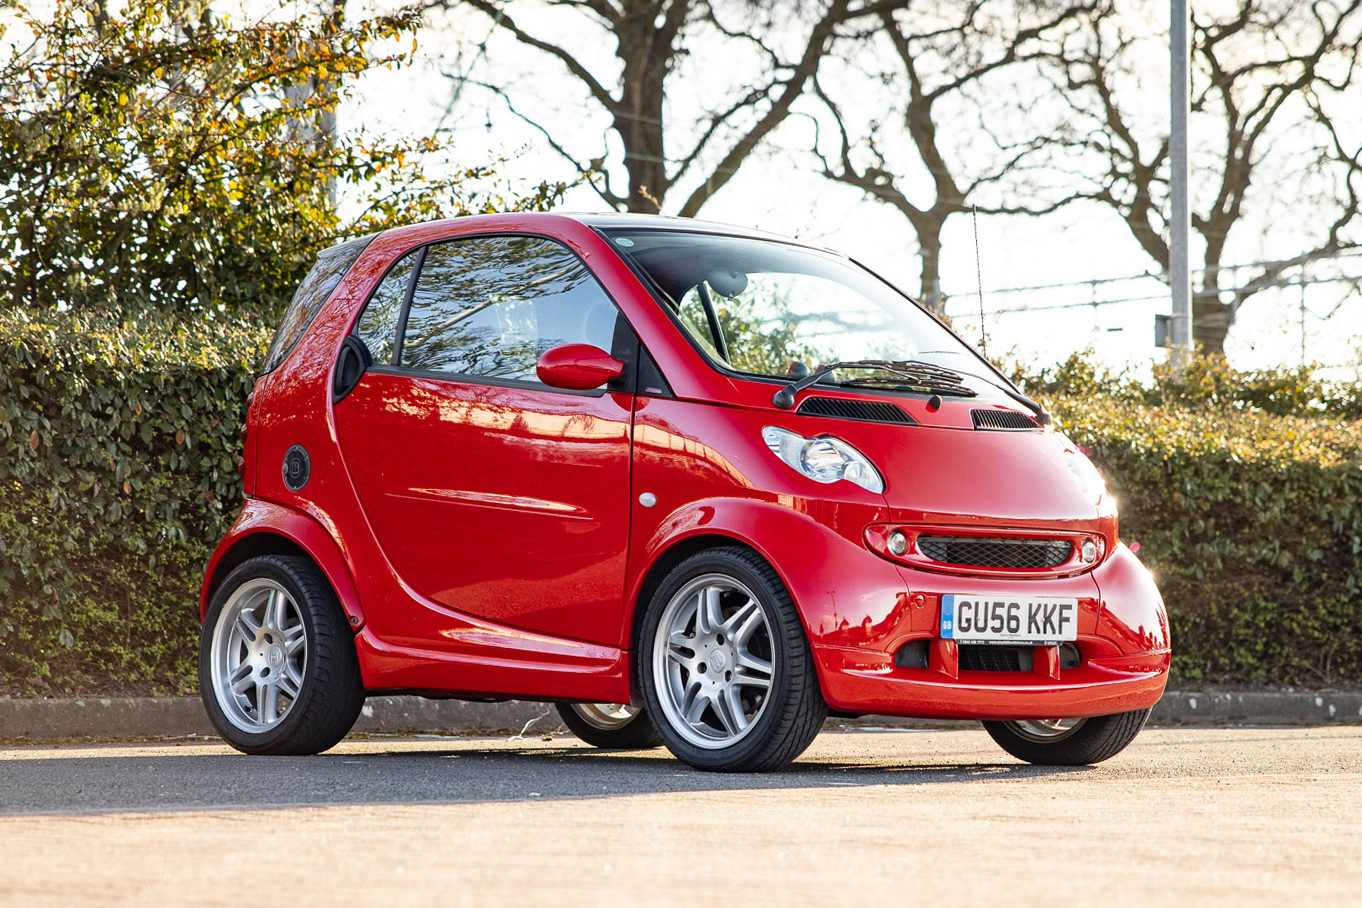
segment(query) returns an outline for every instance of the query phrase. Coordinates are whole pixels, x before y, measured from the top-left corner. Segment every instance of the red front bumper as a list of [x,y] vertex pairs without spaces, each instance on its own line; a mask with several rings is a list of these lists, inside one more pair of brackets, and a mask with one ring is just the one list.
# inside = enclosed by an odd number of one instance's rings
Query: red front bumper
[[955,645],[951,641],[933,640],[933,665],[928,668],[907,668],[896,666],[891,655],[847,647],[816,646],[814,650],[825,697],[834,711],[916,717],[986,719],[1067,718],[1110,714],[1148,708],[1155,704],[1165,689],[1169,664],[1169,653],[1091,659],[1075,669],[1046,669],[1057,662],[1038,657],[1031,672],[961,672],[948,653]]
[[[940,593],[954,588],[982,586],[982,580],[958,581],[919,571],[901,569],[908,591],[904,603],[881,625],[868,624],[857,640],[854,625],[840,632],[814,635],[813,650],[824,696],[832,709],[845,713],[968,719],[1028,719],[1096,716],[1149,708],[1156,703],[1166,687],[1170,662],[1170,644],[1166,612],[1151,576],[1127,549],[1120,545],[1093,572],[1064,580],[1010,581],[1032,594],[1077,596],[1080,604],[1079,637],[1075,644],[1082,657],[1081,665],[1062,669],[1059,646],[1033,646],[1027,671],[973,671],[962,669],[958,644],[938,636]],[[908,641],[925,641],[928,656],[925,668],[896,664],[895,653]],[[1006,592],[1009,581],[999,580],[988,591]]]

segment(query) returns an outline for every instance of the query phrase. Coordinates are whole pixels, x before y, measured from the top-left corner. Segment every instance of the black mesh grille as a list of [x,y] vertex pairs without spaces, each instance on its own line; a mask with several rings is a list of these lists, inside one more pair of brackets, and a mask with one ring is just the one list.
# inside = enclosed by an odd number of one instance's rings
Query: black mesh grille
[[975,429],[990,430],[1039,430],[1041,425],[1032,418],[1019,412],[1007,410],[975,409],[970,412]]
[[895,404],[882,402],[839,399],[820,397],[810,397],[801,403],[796,413],[804,415],[817,415],[842,419],[911,425],[918,424],[912,417]]
[[959,669],[966,671],[1004,672],[1031,671],[1034,663],[1034,649],[1028,646],[976,645],[961,644],[959,648]]
[[951,536],[920,536],[918,540],[918,548],[928,558],[942,563],[983,567],[1023,569],[1039,569],[1056,567],[1068,561],[1073,551],[1072,543],[1063,540],[1021,539]]

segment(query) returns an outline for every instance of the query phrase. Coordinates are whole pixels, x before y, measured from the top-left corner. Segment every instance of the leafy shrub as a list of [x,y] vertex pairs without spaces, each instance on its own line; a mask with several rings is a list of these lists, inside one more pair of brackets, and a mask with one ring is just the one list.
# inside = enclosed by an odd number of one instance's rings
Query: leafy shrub
[[[261,327],[53,314],[40,322],[11,311],[0,315],[0,691],[12,694],[91,691],[192,691],[198,626],[197,595],[203,564],[239,505],[239,426],[268,331]],[[1362,682],[1362,427],[1326,409],[1328,400],[1357,400],[1356,390],[1249,376],[1237,382],[1218,364],[1145,387],[1103,374],[1079,357],[1027,382],[1030,392],[1044,395],[1067,434],[1090,449],[1121,506],[1122,538],[1140,544],[1139,557],[1154,571],[1171,613],[1176,681],[1330,685]]]
[[1199,359],[1179,378],[1160,368],[1149,388],[1098,373],[1080,356],[1027,385],[1033,392],[1046,391],[1065,432],[1092,452],[1120,506],[1122,537],[1140,544],[1139,556],[1154,572],[1169,609],[1174,635],[1174,670],[1181,681],[1266,682],[1313,685],[1362,682],[1362,426],[1355,422],[1358,389],[1350,386],[1321,384],[1298,372],[1236,373],[1218,359]]
[[237,467],[245,402],[269,332],[262,327],[133,319],[115,321],[67,313],[36,321],[14,310],[0,314],[0,686],[13,691],[137,682],[164,689],[183,688],[191,674],[197,620],[196,593],[204,561],[236,511],[241,493]]

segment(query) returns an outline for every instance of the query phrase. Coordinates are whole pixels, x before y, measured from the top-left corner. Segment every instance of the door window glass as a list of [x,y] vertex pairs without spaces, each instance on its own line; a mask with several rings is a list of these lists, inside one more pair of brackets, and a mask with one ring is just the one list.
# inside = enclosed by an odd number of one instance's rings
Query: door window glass
[[403,368],[537,382],[535,366],[543,351],[568,343],[586,343],[611,352],[618,311],[577,255],[556,242],[537,237],[501,236],[446,242],[428,247],[410,307],[400,357]]
[[397,323],[419,252],[414,251],[404,256],[388,273],[372,294],[356,326],[355,333],[365,342],[376,364],[388,365],[393,362]]

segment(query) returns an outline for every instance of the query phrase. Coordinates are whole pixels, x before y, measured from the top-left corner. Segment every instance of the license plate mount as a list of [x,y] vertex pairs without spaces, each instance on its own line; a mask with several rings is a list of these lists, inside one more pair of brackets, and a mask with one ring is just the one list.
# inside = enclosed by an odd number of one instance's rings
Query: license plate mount
[[959,643],[984,644],[1053,645],[1077,640],[1078,599],[1062,597],[1017,597],[992,594],[948,594],[942,596],[940,634],[943,639],[952,639]]

